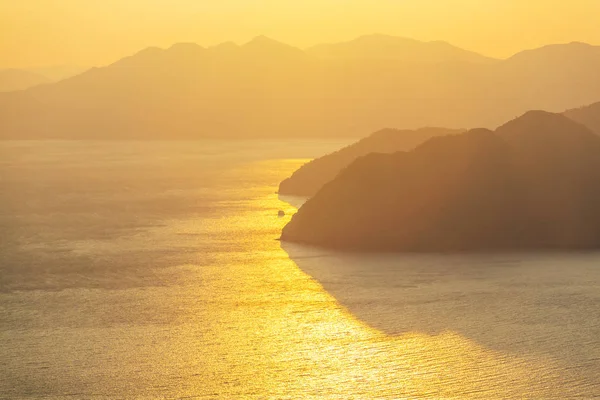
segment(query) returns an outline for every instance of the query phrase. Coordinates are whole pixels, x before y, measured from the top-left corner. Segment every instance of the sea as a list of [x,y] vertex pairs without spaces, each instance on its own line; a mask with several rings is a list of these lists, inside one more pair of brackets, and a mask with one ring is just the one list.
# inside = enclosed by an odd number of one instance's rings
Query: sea
[[308,160],[347,145],[350,140],[310,141],[259,140],[174,142],[0,141],[0,399],[563,399],[600,398],[600,253],[458,254],[346,254],[280,242],[280,232],[305,199],[278,197],[277,184]]

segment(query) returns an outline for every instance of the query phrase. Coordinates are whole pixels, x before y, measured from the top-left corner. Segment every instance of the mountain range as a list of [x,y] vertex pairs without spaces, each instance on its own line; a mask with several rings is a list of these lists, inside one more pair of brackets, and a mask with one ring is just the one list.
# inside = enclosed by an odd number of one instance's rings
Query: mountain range
[[426,126],[473,127],[480,126],[493,127],[530,109],[561,111],[592,103],[600,99],[600,47],[579,43],[549,46],[520,53],[506,60],[496,60],[458,48],[444,42],[425,42],[381,35],[371,35],[344,43],[317,46],[303,50],[261,36],[241,46],[229,43],[207,48],[191,43],[179,43],[167,49],[149,48],[102,68],[95,68],[61,81],[16,92],[0,93],[0,139],[164,139],[294,137],[352,137],[388,126],[410,129]]
[[372,153],[353,162],[304,204],[283,229],[281,240],[354,251],[446,252],[596,249],[600,247],[600,137],[584,126],[562,115],[539,111],[532,111],[493,130],[476,129],[460,134],[434,137],[412,151],[389,154]]

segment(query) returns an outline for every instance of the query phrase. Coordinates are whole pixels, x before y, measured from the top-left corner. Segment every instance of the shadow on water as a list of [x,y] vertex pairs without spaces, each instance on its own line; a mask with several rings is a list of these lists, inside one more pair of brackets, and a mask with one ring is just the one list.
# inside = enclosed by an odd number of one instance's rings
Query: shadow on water
[[346,308],[359,319],[376,329],[392,336],[412,332],[434,335],[447,331],[456,332],[493,350],[538,356],[551,356],[587,373],[600,374],[600,318],[600,254],[556,255],[541,254],[517,255],[370,255],[347,254],[282,242],[282,247],[302,270],[315,279]]

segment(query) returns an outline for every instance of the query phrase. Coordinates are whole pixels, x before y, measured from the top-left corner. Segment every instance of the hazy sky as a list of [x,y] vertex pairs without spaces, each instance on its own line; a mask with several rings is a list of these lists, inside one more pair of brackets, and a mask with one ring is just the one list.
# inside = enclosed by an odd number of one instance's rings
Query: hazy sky
[[69,64],[86,66],[106,64],[148,46],[155,45],[163,47],[182,41],[210,45],[229,40],[241,43],[261,34],[301,47],[319,43],[347,40],[364,34],[379,33],[410,37],[423,40],[445,40],[458,46],[492,56],[506,57],[520,50],[552,43],[578,41],[600,44],[600,0],[220,0],[0,0],[0,67],[44,66]]

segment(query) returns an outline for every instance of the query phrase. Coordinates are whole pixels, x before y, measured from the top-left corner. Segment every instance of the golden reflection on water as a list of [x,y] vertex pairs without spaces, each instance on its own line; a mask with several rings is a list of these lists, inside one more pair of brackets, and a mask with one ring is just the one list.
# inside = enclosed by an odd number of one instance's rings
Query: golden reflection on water
[[[221,145],[191,144],[106,145],[73,143],[40,146],[26,161],[14,162],[14,192],[42,200],[51,181],[58,195],[23,207],[19,222],[33,239],[22,251],[38,258],[33,268],[22,270],[18,251],[8,278],[9,290],[0,294],[0,398],[154,399],[159,398],[225,399],[374,398],[536,398],[593,398],[598,389],[595,331],[595,265],[579,268],[574,275],[559,273],[546,282],[574,281],[557,292],[552,285],[541,297],[524,297],[530,311],[520,314],[511,301],[507,307],[491,310],[492,318],[477,319],[490,303],[514,292],[497,291],[480,307],[422,305],[420,301],[441,298],[437,290],[477,292],[481,286],[422,285],[417,299],[409,289],[389,303],[402,304],[405,298],[412,303],[408,311],[383,306],[379,287],[390,296],[395,286],[378,281],[375,273],[361,290],[372,291],[354,302],[352,283],[362,278],[361,273],[341,282],[328,280],[331,274],[321,274],[319,282],[301,269],[316,271],[322,260],[291,258],[277,239],[296,209],[276,197],[276,185],[306,160],[251,161],[281,155],[281,148],[262,143],[247,144],[250,150],[228,149],[223,156]],[[393,325],[401,321],[401,335],[390,336],[367,325],[348,310],[367,318],[373,299]],[[452,325],[454,330],[440,331],[445,321],[435,321],[431,330],[409,332],[412,322],[436,318],[426,313],[459,315],[470,308],[476,315],[465,315],[465,324]],[[503,282],[536,291],[536,273],[523,283],[518,273]],[[489,330],[496,337],[514,334],[505,341],[523,346],[494,346],[498,341],[484,341]],[[549,303],[540,310],[561,309],[533,319],[539,300]],[[535,329],[514,329],[503,321],[522,316],[518,323]],[[530,347],[531,341],[549,349],[561,348],[559,352],[546,352]],[[503,322],[485,327],[501,309]],[[334,272],[345,271],[342,257]],[[580,288],[592,275],[590,287]],[[440,276],[455,269],[441,268]],[[66,164],[75,175],[64,174]],[[558,294],[560,302],[546,301]],[[423,268],[413,270],[413,280]],[[591,315],[585,327],[580,321]],[[339,302],[324,287],[339,296]]]
[[[566,389],[555,387],[559,369],[552,360],[526,358],[515,354],[504,354],[490,350],[455,332],[448,331],[434,336],[416,332],[390,337],[364,324],[347,311],[312,278],[304,273],[280,246],[277,240],[281,229],[295,211],[294,207],[279,200],[272,185],[249,188],[250,200],[240,200],[238,213],[216,219],[211,229],[221,229],[223,247],[235,246],[236,258],[228,255],[219,260],[218,276],[214,276],[210,295],[222,304],[214,306],[211,316],[216,322],[213,347],[195,355],[199,358],[211,357],[212,379],[198,381],[183,394],[211,392],[225,397],[326,398],[544,398],[575,395]],[[256,163],[231,172],[244,181],[259,174],[263,182],[275,182],[286,176],[300,164],[301,160]],[[277,217],[277,210],[284,210],[287,215],[281,219]],[[198,228],[183,226],[178,229],[193,231]]]

